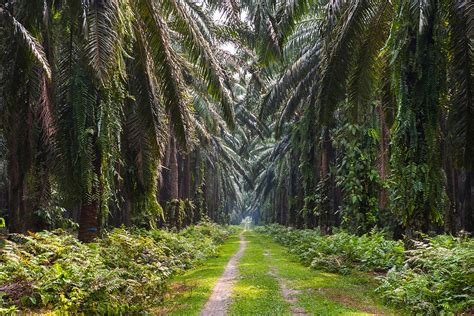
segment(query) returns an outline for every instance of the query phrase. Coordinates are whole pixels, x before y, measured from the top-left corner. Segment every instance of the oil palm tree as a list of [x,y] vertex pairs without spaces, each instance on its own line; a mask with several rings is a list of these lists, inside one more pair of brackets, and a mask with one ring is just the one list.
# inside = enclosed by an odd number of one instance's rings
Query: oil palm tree
[[[78,169],[87,173],[80,176],[69,175],[68,179],[81,179],[84,186],[81,195],[81,205],[80,238],[87,241],[96,236],[95,229],[99,227],[98,216],[102,207],[102,214],[106,213],[110,192],[108,185],[111,181],[113,169],[116,164],[114,152],[119,153],[118,142],[121,126],[115,125],[123,114],[124,104],[129,104],[127,124],[129,152],[134,156],[133,161],[138,171],[138,181],[144,190],[142,194],[132,195],[134,209],[142,208],[150,214],[159,214],[160,209],[155,196],[159,168],[168,132],[166,128],[169,123],[172,147],[176,143],[186,147],[190,121],[189,100],[186,96],[182,73],[189,63],[195,64],[199,69],[198,75],[202,77],[211,96],[222,103],[222,112],[229,125],[233,124],[232,102],[226,83],[225,76],[211,49],[212,34],[199,6],[187,1],[164,1],[135,0],[131,1],[93,1],[79,8],[71,8],[73,13],[68,19],[70,23],[88,26],[88,30],[77,29],[77,37],[85,54],[84,59],[80,58],[74,62],[85,60],[88,65],[79,65],[79,70],[93,70],[84,77],[96,89],[84,89],[90,92],[95,90],[95,95],[84,93],[86,106],[79,109],[90,113],[91,126],[81,126],[77,129],[79,133],[64,143],[68,144],[72,139],[75,149],[84,148],[84,166]],[[74,113],[68,118],[62,117],[61,121],[66,122],[78,119],[84,122],[81,116]],[[132,48],[130,61],[125,55],[128,42]],[[75,163],[77,154],[72,153],[68,160],[70,166]],[[124,102],[129,92],[134,92],[130,101]],[[74,74],[69,74],[67,78],[74,80]],[[132,91],[127,90],[126,84],[131,85]],[[70,109],[69,102],[65,102],[65,108]],[[80,144],[85,138],[89,144]],[[90,135],[80,135],[85,132]],[[131,83],[130,78],[136,79]]]
[[[284,41],[282,70],[264,99],[261,114],[265,117],[279,112],[277,130],[284,134],[286,122],[314,125],[301,145],[306,151],[313,150],[320,162],[324,162],[324,149],[315,145],[325,143],[321,136],[325,134],[324,130],[334,124],[336,110],[343,104],[350,104],[353,123],[363,118],[369,104],[373,102],[378,103],[380,126],[392,124],[391,151],[391,204],[393,211],[403,219],[403,224],[412,230],[405,232],[409,238],[416,231],[426,231],[432,222],[440,222],[445,207],[443,171],[441,166],[439,141],[440,135],[439,121],[442,107],[448,105],[451,118],[452,135],[457,141],[461,162],[466,160],[461,156],[472,147],[465,142],[465,136],[471,133],[471,100],[469,87],[472,77],[472,47],[467,44],[472,28],[472,5],[465,1],[338,1],[322,1],[316,5],[305,7],[305,13]],[[466,177],[466,192],[470,192],[472,186]],[[456,56],[457,62],[445,56]],[[382,147],[389,142],[382,140]],[[385,166],[389,162],[385,161],[380,165]],[[470,170],[468,161],[466,170]]]
[[21,232],[34,229],[36,225],[33,211],[38,209],[47,199],[49,192],[49,185],[51,154],[54,150],[54,120],[52,113],[50,85],[51,81],[50,53],[47,46],[48,34],[45,30],[43,11],[39,8],[38,3],[1,1],[0,6],[0,24],[1,40],[0,44],[3,53],[1,57],[0,106],[2,110],[1,120],[2,128],[7,144],[8,152],[7,158],[8,172],[8,219],[12,231]]
[[[42,80],[38,80],[37,89],[43,89],[41,104],[50,109],[56,123],[42,124],[55,130],[58,150],[53,154],[58,162],[55,174],[71,205],[80,205],[79,236],[82,241],[91,241],[98,233],[100,223],[105,221],[108,205],[116,190],[118,167],[123,164],[122,151],[127,150],[127,168],[135,168],[137,178],[128,185],[140,193],[131,197],[135,210],[143,208],[146,213],[155,214],[160,212],[155,193],[160,165],[170,126],[172,136],[180,146],[186,147],[190,133],[190,100],[186,93],[183,71],[191,64],[196,66],[196,75],[202,78],[210,97],[221,104],[224,120],[229,126],[233,125],[232,101],[226,77],[211,48],[214,43],[213,33],[202,7],[190,1],[110,0],[95,0],[78,2],[66,1],[46,2],[42,10],[33,10],[31,2],[18,2],[1,7],[2,20],[16,39],[8,48],[13,52],[16,45],[20,45],[28,58],[16,68],[22,74],[28,65],[35,65],[43,75]],[[40,29],[46,34],[52,34],[51,38],[31,32]],[[42,120],[51,119],[50,112],[42,111]],[[7,90],[4,94],[11,98],[14,94]],[[48,136],[53,132],[47,129],[42,133]],[[25,14],[24,25],[19,22],[23,20],[19,13]],[[144,190],[137,190],[137,182]],[[46,46],[51,55],[44,53]],[[33,11],[39,16],[30,17]],[[43,46],[38,37],[45,41]]]

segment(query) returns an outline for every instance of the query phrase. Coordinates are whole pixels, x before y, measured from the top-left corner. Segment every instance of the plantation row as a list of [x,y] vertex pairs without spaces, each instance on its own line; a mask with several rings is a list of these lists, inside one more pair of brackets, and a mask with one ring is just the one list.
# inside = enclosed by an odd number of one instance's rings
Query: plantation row
[[318,230],[297,230],[278,225],[270,225],[256,229],[270,235],[278,242],[288,247],[290,252],[296,255],[305,264],[317,269],[345,274],[355,271],[384,272],[379,278],[380,284],[376,291],[389,303],[399,308],[415,313],[425,315],[436,315],[447,312],[452,313],[473,311],[474,301],[474,240],[466,238],[456,238],[449,235],[441,235],[431,238],[427,237],[421,242],[416,242],[414,249],[405,251],[403,242],[386,239],[382,232],[375,231],[361,236],[352,235],[345,232],[340,232],[327,236],[322,236]]
[[129,230],[118,228],[106,233],[104,237],[95,243],[83,244],[77,238],[62,230],[24,235],[12,235],[10,240],[6,241],[4,251],[0,253],[0,314],[13,313],[20,310],[54,310],[60,313],[73,312],[107,314],[119,314],[125,312],[141,312],[149,310],[160,303],[163,299],[170,277],[192,267],[217,254],[216,249],[229,235],[229,231],[220,226],[206,221],[176,233],[163,230]]

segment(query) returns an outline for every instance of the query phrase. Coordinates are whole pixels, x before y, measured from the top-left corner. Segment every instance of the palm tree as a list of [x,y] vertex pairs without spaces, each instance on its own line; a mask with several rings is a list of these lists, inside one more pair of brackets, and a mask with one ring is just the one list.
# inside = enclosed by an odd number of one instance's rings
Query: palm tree
[[[474,208],[472,200],[472,194],[473,180],[474,176],[473,171],[474,166],[472,160],[474,145],[472,142],[474,135],[474,48],[472,43],[474,36],[474,3],[467,1],[454,1],[448,4],[448,9],[451,34],[451,39],[450,44],[452,52],[452,58],[450,61],[450,67],[449,86],[451,90],[451,99],[452,109],[450,112],[448,125],[451,129],[452,140],[454,144],[453,152],[457,153],[455,158],[459,164],[465,171],[462,198],[460,202],[459,210],[461,213],[461,227],[468,231],[474,231]],[[456,200],[455,193],[450,198]],[[455,184],[448,181],[454,189]],[[457,209],[453,209],[455,214]]]
[[[439,139],[440,135],[439,121],[441,108],[447,93],[452,94],[457,103],[448,103],[452,118],[456,117],[454,113],[464,113],[452,125],[452,136],[459,141],[461,161],[466,161],[462,156],[470,146],[462,140],[471,132],[470,113],[469,83],[472,78],[472,51],[468,47],[466,40],[473,29],[468,27],[472,21],[472,7],[467,1],[329,1],[305,7],[305,13],[283,42],[282,57],[283,70],[263,100],[262,117],[279,112],[277,132],[285,134],[285,122],[309,126],[301,145],[306,153],[312,151],[319,160],[321,181],[327,177],[327,149],[331,150],[331,144],[327,140],[335,120],[335,113],[342,104],[350,104],[353,122],[359,122],[363,117],[368,105],[375,101],[378,105],[381,136],[388,137],[384,125],[393,124],[391,142],[391,207],[402,219],[408,237],[414,236],[414,231],[426,231],[432,222],[439,222],[445,206]],[[445,58],[447,49],[452,51],[461,62],[451,66]],[[386,179],[387,154],[381,154],[381,173]],[[387,139],[380,141],[382,153],[386,153]],[[472,186],[466,177],[466,192],[470,192]],[[452,69],[459,77],[445,74]],[[447,84],[454,88],[446,91]],[[274,56],[268,56],[270,62]]]
[[[99,209],[103,208],[102,215],[106,212],[110,179],[115,157],[114,152],[119,152],[118,141],[120,126],[114,126],[114,122],[120,122],[124,106],[126,83],[130,77],[137,78],[131,85],[136,99],[132,101],[132,111],[129,115],[127,128],[131,153],[135,155],[134,162],[138,169],[146,172],[149,176],[137,178],[144,189],[142,194],[131,194],[135,214],[140,207],[149,214],[159,214],[160,210],[155,194],[158,178],[157,174],[163,152],[162,146],[166,141],[166,121],[169,117],[170,133],[170,148],[174,149],[177,143],[184,146],[188,143],[189,113],[182,72],[187,68],[188,61],[199,66],[199,74],[206,84],[210,95],[222,103],[224,116],[231,125],[233,121],[231,101],[222,70],[216,61],[210,46],[212,38],[206,24],[198,18],[202,15],[201,9],[188,1],[165,1],[158,3],[148,0],[120,1],[105,2],[96,1],[75,10],[68,23],[87,24],[90,30],[67,35],[77,36],[83,47],[86,61],[93,71],[84,78],[95,86],[96,96],[81,94],[86,97],[86,107],[79,109],[92,113],[97,112],[105,116],[90,116],[92,125],[79,127],[79,133],[65,142],[75,149],[84,148],[84,165],[80,169],[83,186],[81,197],[82,208],[79,235],[82,240],[88,241],[95,237],[98,221]],[[125,57],[126,41],[130,41],[133,48],[133,60],[127,61]],[[78,154],[72,153],[68,160],[72,168]],[[69,119],[62,117],[61,122],[67,122],[81,117],[74,113]],[[169,187],[176,187],[177,178],[172,178]],[[90,136],[80,135],[89,129],[93,131]],[[171,159],[175,158],[176,150],[171,150]],[[77,175],[70,174],[69,179],[78,179]],[[86,18],[83,22],[81,12],[86,12]],[[79,70],[87,69],[86,65],[80,65]],[[89,144],[80,144],[85,138]],[[75,78],[74,74],[69,74],[68,78]],[[121,66],[130,63],[129,67]],[[89,32],[87,37],[82,35]]]
[[[45,29],[42,9],[38,9],[38,4],[30,3],[12,3],[8,1],[0,4],[0,28],[2,41],[0,45],[3,52],[1,63],[0,102],[2,110],[1,120],[3,132],[7,143],[8,153],[7,159],[8,171],[8,208],[9,212],[8,220],[11,231],[20,232],[36,229],[34,213],[45,201],[49,193],[49,182],[51,154],[54,150],[54,120],[52,116],[51,95],[50,87],[51,71],[49,60],[51,53],[47,50],[48,34]],[[34,32],[28,31],[34,28]]]
[[[109,203],[117,188],[117,168],[126,161],[125,170],[135,169],[134,179],[127,178],[128,195],[135,214],[141,209],[144,214],[159,215],[161,210],[156,200],[156,191],[159,169],[169,133],[173,143],[186,148],[190,134],[190,100],[187,96],[183,74],[190,66],[195,67],[194,74],[201,78],[211,98],[221,104],[224,119],[229,126],[233,125],[232,101],[226,77],[211,48],[214,43],[213,32],[202,6],[189,1],[111,0],[92,0],[79,3],[71,1],[47,2],[41,11],[30,3],[21,1],[0,7],[3,20],[17,41],[9,43],[8,50],[14,52],[16,45],[24,49],[17,67],[19,74],[27,74],[22,70],[35,66],[43,74],[37,82],[31,81],[41,93],[42,120],[53,119],[58,123],[44,122],[42,133],[57,140],[58,150],[53,153],[59,162],[55,172],[70,205],[81,205],[79,239],[89,241],[96,237],[108,211]],[[44,45],[38,40],[40,34],[31,34],[27,29],[43,29],[44,34],[55,34],[51,38],[41,35]],[[26,26],[19,23],[16,11],[25,15]],[[8,98],[21,92],[5,91]],[[6,127],[13,128],[15,119],[11,118]],[[16,196],[21,202],[24,194],[19,192]],[[13,176],[15,164],[9,166]],[[23,166],[18,166],[22,173],[26,172]],[[16,129],[10,135],[20,135]],[[43,53],[48,46],[49,55]],[[122,160],[122,152],[126,154],[126,159]],[[21,145],[25,149],[32,147]]]
[[[40,228],[34,212],[51,204],[55,193],[80,222],[79,236],[82,241],[93,241],[111,213],[122,223],[144,226],[166,225],[180,228],[207,213],[215,220],[226,221],[238,211],[253,212],[265,220],[306,227],[319,226],[324,234],[351,216],[359,234],[368,230],[386,214],[380,210],[378,219],[367,219],[375,207],[392,209],[409,239],[421,231],[438,228],[445,213],[449,230],[473,229],[472,183],[473,91],[473,6],[468,0],[397,0],[323,1],[301,0],[275,1],[263,0],[221,1],[163,0],[11,1],[0,1],[1,62],[0,100],[2,129],[8,147],[9,223],[12,232]],[[223,42],[232,42],[237,52],[229,55],[219,48]],[[364,157],[364,171],[353,172],[357,157]],[[211,18],[217,11],[225,16],[215,24]],[[250,195],[257,199],[249,211]],[[351,183],[361,190],[347,189]],[[379,175],[367,174],[377,168]],[[379,187],[378,203],[373,202]],[[446,193],[451,203],[448,210]]]

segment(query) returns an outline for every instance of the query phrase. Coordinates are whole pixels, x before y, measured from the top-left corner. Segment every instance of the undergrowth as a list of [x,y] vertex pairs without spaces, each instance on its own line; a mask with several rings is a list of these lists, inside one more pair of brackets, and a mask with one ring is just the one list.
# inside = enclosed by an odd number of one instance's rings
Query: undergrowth
[[474,243],[473,239],[457,238],[446,235],[441,235],[415,244],[415,249],[407,251],[407,258],[402,266],[393,267],[382,280],[381,285],[377,291],[387,300],[399,307],[409,306],[410,310],[418,314],[429,315],[437,315],[443,311],[469,314],[474,313]]
[[128,230],[119,228],[105,234],[103,238],[92,244],[83,244],[73,236],[61,230],[23,235],[11,235],[0,255],[0,314],[13,313],[19,310],[53,310],[61,313],[112,314],[143,312],[160,303],[167,288],[167,282],[170,277],[191,267],[216,254],[217,248],[227,237],[229,232],[218,225],[205,222],[189,227],[178,233],[161,230]]
[[415,314],[426,315],[433,315],[457,313],[469,313],[474,312],[474,240],[467,238],[457,238],[446,235],[442,235],[432,238],[427,238],[422,242],[414,242],[415,249],[405,251],[402,241],[387,240],[381,232],[374,232],[361,236],[352,235],[345,232],[341,232],[323,237],[317,230],[300,230],[289,228],[279,225],[269,225],[256,230],[270,235],[278,242],[288,247],[290,252],[298,256],[303,263],[317,269],[345,274],[355,271],[388,272],[379,278],[380,284],[376,292],[392,305],[405,309]]
[[303,263],[317,269],[344,274],[349,274],[352,270],[367,271],[385,271],[396,265],[400,265],[404,259],[404,252],[403,243],[398,241],[387,240],[381,232],[374,232],[360,236],[352,235],[345,232],[340,232],[336,234],[326,236],[322,236],[317,230],[299,230],[277,225],[264,226],[257,229],[271,235],[276,241],[288,247],[292,253],[298,256]]

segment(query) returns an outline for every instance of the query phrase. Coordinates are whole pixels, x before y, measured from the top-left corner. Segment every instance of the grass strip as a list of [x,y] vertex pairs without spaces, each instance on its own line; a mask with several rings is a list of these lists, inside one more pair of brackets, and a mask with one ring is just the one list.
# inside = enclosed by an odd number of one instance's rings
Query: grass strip
[[350,275],[342,275],[318,271],[302,265],[297,258],[288,253],[288,249],[274,242],[270,237],[263,234],[252,233],[257,240],[270,252],[272,260],[272,265],[277,268],[280,277],[284,279],[290,288],[299,292],[297,305],[303,308],[308,313],[314,315],[364,315],[379,314],[392,315],[397,313],[395,311],[383,305],[381,301],[373,291],[377,286],[375,278],[367,273],[354,273]]
[[277,279],[270,275],[271,258],[265,254],[267,246],[261,239],[261,236],[252,231],[248,231],[244,233],[247,243],[247,248],[238,265],[239,269],[239,278],[234,287],[232,296],[233,301],[229,311],[229,315],[280,315],[289,313],[289,306],[282,297]]
[[238,233],[230,236],[219,248],[219,253],[217,257],[211,258],[202,265],[186,272],[185,274],[174,277],[171,283],[170,293],[167,296],[162,307],[156,311],[157,314],[176,315],[199,315],[199,313],[210,296],[215,285],[219,278],[222,274],[228,261],[239,249],[239,240]]

